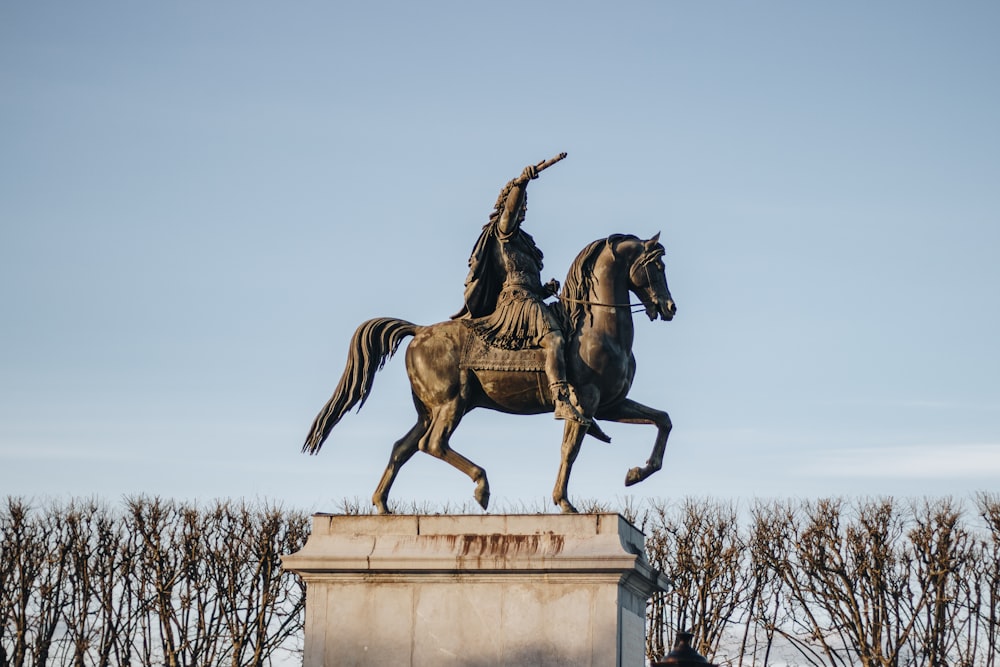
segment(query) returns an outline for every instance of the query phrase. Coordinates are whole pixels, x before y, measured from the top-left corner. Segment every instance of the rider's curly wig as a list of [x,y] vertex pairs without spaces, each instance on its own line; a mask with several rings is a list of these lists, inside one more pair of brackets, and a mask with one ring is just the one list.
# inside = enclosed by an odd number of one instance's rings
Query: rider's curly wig
[[[507,198],[514,186],[516,179],[511,179],[504,187],[501,191],[495,204],[494,209],[489,216],[491,221],[499,218],[504,209]],[[526,216],[527,206],[527,189],[525,188],[523,192],[523,203],[516,222],[519,226],[523,222]]]

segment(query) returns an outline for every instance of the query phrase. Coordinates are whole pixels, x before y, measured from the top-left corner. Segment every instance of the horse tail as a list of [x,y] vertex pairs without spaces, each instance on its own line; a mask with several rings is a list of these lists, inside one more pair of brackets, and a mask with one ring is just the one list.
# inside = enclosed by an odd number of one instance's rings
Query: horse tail
[[357,405],[359,411],[370,394],[375,374],[396,351],[404,338],[414,335],[419,327],[407,321],[391,318],[376,318],[365,322],[359,326],[352,337],[346,366],[335,392],[316,417],[302,449],[302,453],[317,454],[334,427],[348,411]]

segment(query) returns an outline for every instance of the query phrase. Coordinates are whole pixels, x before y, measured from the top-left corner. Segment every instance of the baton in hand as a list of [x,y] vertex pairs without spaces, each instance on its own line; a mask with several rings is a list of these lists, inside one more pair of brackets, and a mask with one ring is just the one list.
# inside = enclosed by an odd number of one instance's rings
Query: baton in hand
[[550,159],[542,161],[535,165],[537,172],[540,172],[545,169],[555,164],[568,156],[567,152],[563,152]]

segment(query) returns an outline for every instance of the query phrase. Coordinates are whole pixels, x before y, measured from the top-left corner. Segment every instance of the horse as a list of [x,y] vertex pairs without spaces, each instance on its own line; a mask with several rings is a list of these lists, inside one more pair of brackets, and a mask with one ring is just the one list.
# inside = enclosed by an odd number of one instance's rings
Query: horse
[[[401,467],[419,450],[453,465],[475,482],[474,498],[486,511],[491,493],[485,470],[451,448],[449,440],[465,414],[479,407],[519,415],[553,412],[554,407],[542,367],[531,363],[532,350],[517,353],[524,359],[518,370],[504,370],[501,363],[469,363],[467,352],[479,336],[466,320],[451,320],[424,327],[396,318],[375,318],[360,325],[352,337],[346,367],[335,392],[317,416],[301,451],[315,455],[343,415],[357,404],[359,411],[372,390],[374,377],[405,339],[412,336],[404,357],[418,419],[411,429],[393,445],[389,461],[371,500],[379,513],[389,513],[388,493]],[[657,433],[652,452],[645,465],[629,469],[624,484],[634,485],[661,469],[665,448],[672,424],[668,414],[627,398],[637,368],[632,350],[634,335],[632,306],[641,306],[650,320],[671,321],[677,311],[665,276],[664,249],[658,234],[645,241],[633,235],[615,234],[588,244],[576,257],[554,307],[565,322],[567,374],[576,391],[581,410],[588,423],[567,420],[564,425],[560,466],[551,499],[565,514],[577,511],[568,498],[568,479],[586,434],[611,442],[594,420],[656,425]],[[630,304],[629,293],[635,294],[642,304]]]

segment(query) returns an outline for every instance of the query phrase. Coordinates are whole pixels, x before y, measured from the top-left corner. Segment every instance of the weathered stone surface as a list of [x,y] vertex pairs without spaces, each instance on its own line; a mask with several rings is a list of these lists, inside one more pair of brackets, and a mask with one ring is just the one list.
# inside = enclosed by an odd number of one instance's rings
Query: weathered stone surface
[[607,666],[640,667],[644,664],[644,616],[646,599],[667,583],[645,561],[642,533],[617,514],[582,515],[364,516],[315,515],[311,537],[301,551],[283,558],[283,567],[302,576],[307,584],[305,667],[391,665],[477,667],[481,665]]

